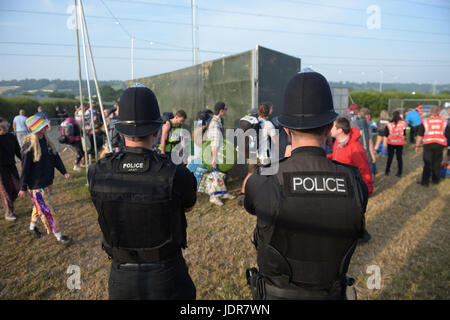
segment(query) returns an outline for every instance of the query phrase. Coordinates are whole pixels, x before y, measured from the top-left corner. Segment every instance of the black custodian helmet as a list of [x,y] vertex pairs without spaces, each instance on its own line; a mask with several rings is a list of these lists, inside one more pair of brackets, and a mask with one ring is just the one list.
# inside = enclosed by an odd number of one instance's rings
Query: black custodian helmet
[[339,115],[334,111],[332,94],[327,80],[320,74],[316,72],[308,72],[297,73],[289,82],[285,90],[284,100],[278,121],[281,126],[292,129],[309,129],[322,127],[334,121]]
[[115,126],[116,130],[123,135],[133,137],[144,137],[153,134],[162,126],[163,122],[161,118],[157,99],[154,93],[148,88],[140,84],[136,84],[131,87],[126,89],[120,97],[119,106],[119,120]]

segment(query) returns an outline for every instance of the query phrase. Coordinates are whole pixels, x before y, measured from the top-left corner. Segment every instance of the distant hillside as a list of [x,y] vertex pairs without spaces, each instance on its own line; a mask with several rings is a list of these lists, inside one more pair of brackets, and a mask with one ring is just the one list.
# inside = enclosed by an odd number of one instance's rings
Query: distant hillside
[[[55,91],[59,91],[71,94],[78,95],[78,80],[68,80],[30,79],[25,79],[23,80],[6,80],[0,81],[0,95],[5,96],[14,96],[30,90],[43,91],[50,90]],[[397,91],[423,93],[433,93],[433,84],[405,83],[383,83],[382,91]],[[330,82],[331,86],[338,87],[345,87],[349,88],[353,91],[364,91],[368,90],[379,91],[379,82],[373,82],[358,83],[354,82],[344,82]],[[100,81],[99,86],[108,85],[117,90],[126,88],[125,81],[115,80],[108,81]],[[436,85],[436,93],[450,93],[450,84],[444,84],[442,85]],[[95,86],[94,81],[90,81],[91,89],[95,90]],[[87,82],[83,81],[83,90],[87,90],[86,83]]]
[[[79,87],[78,81],[74,80],[65,80],[33,79],[27,79],[23,80],[6,80],[0,81],[0,89],[3,87],[10,87],[14,86],[18,87],[8,90],[0,90],[0,94],[4,96],[13,96],[18,94],[24,92],[31,90],[44,91],[46,90],[59,91],[71,94],[78,95]],[[108,85],[116,90],[125,88],[125,82],[117,80],[113,80],[109,81],[99,81],[99,86]],[[91,90],[95,91],[95,84],[93,80],[90,81]],[[82,81],[83,90],[87,90],[86,81]]]

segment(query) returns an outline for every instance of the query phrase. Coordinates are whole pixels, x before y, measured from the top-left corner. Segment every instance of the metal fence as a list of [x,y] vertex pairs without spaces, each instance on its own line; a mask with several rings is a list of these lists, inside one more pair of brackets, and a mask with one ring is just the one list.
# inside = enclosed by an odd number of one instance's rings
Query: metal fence
[[389,99],[388,108],[388,113],[391,115],[393,111],[399,111],[403,113],[409,108],[414,108],[418,106],[419,104],[428,105],[432,105],[443,106],[446,102],[450,102],[450,99]]

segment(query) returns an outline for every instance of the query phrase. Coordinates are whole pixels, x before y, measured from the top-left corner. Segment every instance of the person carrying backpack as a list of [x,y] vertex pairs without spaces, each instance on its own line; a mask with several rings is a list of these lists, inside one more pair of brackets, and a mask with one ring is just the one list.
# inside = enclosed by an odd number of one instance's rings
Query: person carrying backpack
[[180,129],[187,117],[187,116],[184,110],[181,109],[176,112],[174,119],[170,119],[162,126],[161,133],[161,139],[158,148],[161,154],[166,154],[171,160],[171,153],[175,146],[181,142],[181,136]]
[[[153,150],[157,151],[160,144],[161,142],[161,138],[162,130],[161,127],[158,131],[158,133],[154,143],[153,144]],[[164,112],[161,117],[163,122],[165,123],[171,119],[172,119],[174,118],[174,114],[171,112]]]
[[[245,197],[245,185],[250,176],[257,173],[261,165],[268,165],[272,156],[272,147],[276,140],[274,138],[276,134],[276,130],[274,124],[267,118],[273,113],[273,104],[270,102],[264,102],[258,106],[258,118],[249,115],[241,119],[240,124],[245,120],[251,125],[246,129],[254,129],[256,133],[256,137],[248,137],[257,141],[250,142],[255,145],[248,145],[248,153],[246,152],[246,157],[248,165],[248,172],[242,184],[241,191],[237,201],[239,205],[243,206],[243,201]],[[255,147],[257,151],[256,154],[257,156],[256,163],[249,163],[252,158],[250,153]],[[242,125],[240,125],[241,129]],[[247,149],[247,142],[246,147]]]
[[360,136],[359,140],[360,140],[364,148],[369,164],[373,177],[375,179],[376,169],[376,159],[374,150],[374,146],[372,138],[372,133],[366,118],[370,112],[368,108],[361,108],[358,112],[356,118],[350,122],[352,128],[357,128],[360,132]]
[[84,156],[81,140],[81,131],[80,127],[76,122],[74,118],[69,117],[64,120],[61,124],[61,135],[58,140],[61,144],[68,144],[74,148],[77,154],[73,170],[76,171],[82,171],[80,164],[81,161]]
[[381,110],[379,119],[377,122],[377,138],[374,150],[378,152],[380,145],[382,145],[384,135],[384,131],[388,123],[390,122],[387,110]]

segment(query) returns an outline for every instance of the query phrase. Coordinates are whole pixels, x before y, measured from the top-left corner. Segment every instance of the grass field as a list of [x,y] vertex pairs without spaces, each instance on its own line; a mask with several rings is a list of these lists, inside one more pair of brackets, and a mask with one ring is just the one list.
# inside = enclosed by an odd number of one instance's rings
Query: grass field
[[[379,173],[376,178],[374,195],[370,198],[366,215],[367,228],[373,238],[369,243],[358,246],[352,260],[348,276],[356,278],[356,288],[359,299],[450,299],[450,269],[450,178],[440,184],[424,188],[416,184],[422,169],[422,160],[409,145],[404,154],[404,173],[402,178],[384,175],[385,157],[379,157],[377,163]],[[51,234],[38,239],[33,238],[28,232],[31,203],[30,199],[20,199],[16,201],[17,222],[0,221],[0,299],[107,299],[107,280],[109,269],[109,261],[100,247],[101,235],[97,222],[97,214],[89,198],[84,173],[72,173],[72,180],[66,181],[57,172],[52,199],[54,208],[62,224],[62,231],[75,240],[70,247],[59,246]],[[197,292],[197,299],[251,299],[250,292],[246,285],[245,272],[247,267],[256,266],[255,250],[250,241],[257,218],[248,214],[232,200],[228,200],[223,207],[217,207],[209,203],[208,196],[201,194],[193,211],[187,213],[188,225],[188,249],[184,252]],[[79,265],[81,272],[81,289],[71,291],[65,285],[69,275],[66,271],[70,265]],[[372,265],[379,266],[381,273],[381,289],[368,289],[367,282],[371,274],[367,273],[367,268]],[[235,179],[228,182],[230,192],[239,194],[241,179]],[[73,153],[66,151],[62,155],[68,169],[72,168]],[[395,159],[391,171],[395,174],[396,166]],[[42,224],[38,223],[39,229],[43,230]]]

